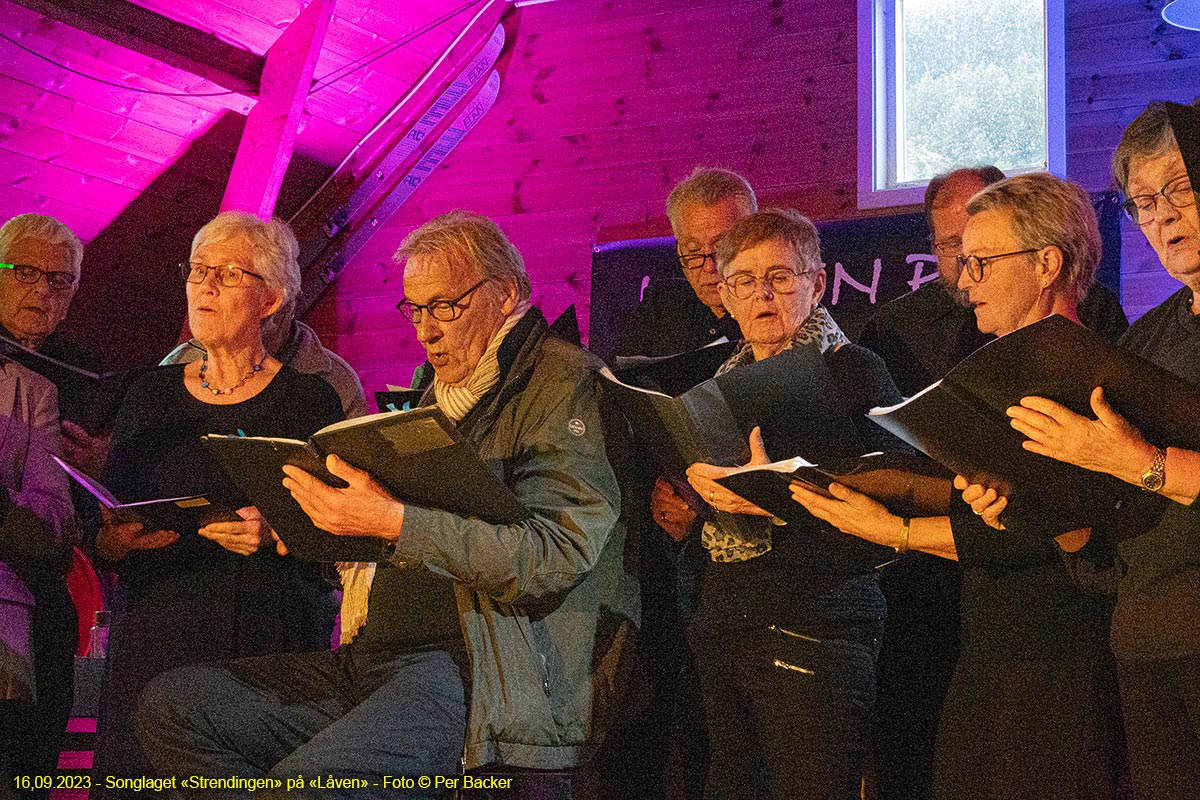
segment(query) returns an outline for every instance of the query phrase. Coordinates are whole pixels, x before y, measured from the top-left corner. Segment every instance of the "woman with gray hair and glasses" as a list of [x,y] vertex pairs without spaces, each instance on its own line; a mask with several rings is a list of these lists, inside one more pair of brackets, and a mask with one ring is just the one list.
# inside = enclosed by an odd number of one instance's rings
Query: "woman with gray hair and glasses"
[[[858,798],[875,696],[875,668],[885,609],[875,568],[891,551],[859,544],[813,519],[811,525],[773,526],[763,512],[715,482],[729,470],[699,462],[688,469],[688,481],[710,505],[721,511],[759,516],[740,533],[706,523],[700,536],[710,558],[704,574],[699,605],[688,631],[698,670],[712,753],[704,797],[718,799],[753,798],[761,776],[765,774],[772,798]],[[871,450],[904,447],[864,417],[869,407],[899,402],[899,394],[877,355],[850,343],[820,301],[826,284],[817,231],[810,221],[791,209],[767,209],[740,220],[719,239],[716,255],[723,303],[740,326],[742,345],[718,371],[719,375],[794,349],[811,348],[820,354],[833,388],[831,395]],[[765,460],[763,443],[752,437],[752,449]]]
[[[939,800],[1043,800],[1048,799],[1111,800],[1116,789],[1118,728],[1109,660],[1104,641],[1108,610],[1100,598],[1090,597],[1075,585],[1051,539],[1056,533],[1063,548],[1079,549],[1089,532],[1048,531],[1028,523],[1005,530],[998,518],[1008,501],[959,477],[954,484],[964,495],[952,502],[949,516],[903,519],[863,494],[833,483],[829,498],[793,483],[793,497],[814,515],[848,534],[902,551],[917,550],[959,562],[961,572],[962,645],[943,707],[933,764],[933,796]],[[958,286],[968,294],[980,331],[1001,336],[1055,313],[1077,321],[1076,308],[1093,281],[1101,255],[1100,234],[1089,197],[1078,186],[1048,174],[1030,174],[992,184],[968,200]]]
[[[1200,780],[1200,453],[1167,441],[1150,441],[1109,406],[1099,386],[1091,395],[1092,417],[1082,416],[1043,398],[1029,397],[1009,410],[1013,427],[1027,437],[1026,449],[1116,478],[1146,490],[1137,502],[1124,502],[1118,521],[1115,567],[1099,574],[1116,594],[1110,644],[1116,657],[1131,772],[1138,800],[1194,796]],[[1113,156],[1114,177],[1127,198],[1122,208],[1154,249],[1167,273],[1184,286],[1133,324],[1120,343],[1142,357],[1195,384],[1200,384],[1200,229],[1195,190],[1164,103],[1155,100],[1127,128]],[[1192,115],[1191,125],[1200,127],[1200,97],[1180,116]],[[1095,565],[1079,559],[1074,565],[1092,574]]]
[[330,594],[316,567],[276,553],[269,526],[239,488],[227,479],[200,441],[205,433],[302,438],[343,417],[339,397],[325,381],[287,368],[268,353],[262,341],[261,322],[298,294],[297,239],[285,223],[227,211],[204,226],[195,236],[189,261],[181,265],[181,281],[186,289],[190,330],[205,350],[200,360],[155,369],[131,385],[118,414],[104,482],[124,502],[202,494],[241,518],[186,530],[148,530],[139,522],[122,522],[106,513],[96,552],[119,573],[111,634],[108,670],[100,717],[97,768],[105,776],[136,777],[147,773],[133,728],[132,715],[139,692],[152,677],[167,669],[206,660],[329,647],[334,611]]

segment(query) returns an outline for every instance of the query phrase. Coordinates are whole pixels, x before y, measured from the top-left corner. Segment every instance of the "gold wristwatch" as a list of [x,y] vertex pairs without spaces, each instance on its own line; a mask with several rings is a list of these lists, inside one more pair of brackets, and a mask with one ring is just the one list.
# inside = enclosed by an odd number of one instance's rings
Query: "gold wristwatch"
[[1148,492],[1157,493],[1162,489],[1165,483],[1165,472],[1166,450],[1160,447],[1155,447],[1153,462],[1141,476],[1141,487]]

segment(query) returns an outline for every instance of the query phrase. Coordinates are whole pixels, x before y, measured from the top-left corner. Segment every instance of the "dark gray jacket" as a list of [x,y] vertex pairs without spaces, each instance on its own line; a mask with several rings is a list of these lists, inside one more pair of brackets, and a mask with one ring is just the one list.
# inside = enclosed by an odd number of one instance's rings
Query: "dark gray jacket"
[[620,464],[616,427],[603,424],[594,356],[549,334],[543,316],[530,310],[504,341],[499,354],[502,379],[458,425],[533,516],[521,524],[503,526],[409,505],[395,553],[396,563],[422,562],[432,571],[454,577],[458,611],[470,659],[471,699],[465,750],[466,769],[493,763],[525,768],[562,769],[579,764],[598,741],[618,699],[639,609],[636,569],[627,564],[620,492],[612,463]]

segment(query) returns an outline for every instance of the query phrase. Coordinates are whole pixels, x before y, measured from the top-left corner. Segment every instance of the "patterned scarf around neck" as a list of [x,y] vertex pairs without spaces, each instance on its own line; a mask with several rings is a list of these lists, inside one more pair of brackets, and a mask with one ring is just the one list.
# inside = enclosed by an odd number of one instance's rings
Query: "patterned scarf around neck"
[[[763,555],[771,550],[771,526],[764,518],[761,525],[753,526],[759,530],[759,535],[748,540],[722,530],[717,524],[706,522],[702,528],[701,537],[703,545],[709,552],[710,560],[727,563],[744,561]],[[819,305],[816,309],[784,346],[783,350],[804,346],[815,346],[823,353],[829,349],[850,342],[824,306]],[[717,371],[716,375],[721,376],[738,367],[756,362],[751,343],[745,342]]]
[[[849,340],[823,305],[818,305],[814,311],[782,349],[786,350],[799,346],[815,344],[823,354],[832,346],[846,344]],[[715,375],[720,376],[740,366],[755,363],[756,359],[753,352],[753,344],[744,341],[737,351],[724,362]]]
[[[457,423],[462,420],[487,392],[500,381],[498,351],[506,336],[520,321],[531,306],[528,301],[523,301],[507,319],[491,341],[466,383],[461,386],[449,386],[434,378],[434,391],[438,406],[448,418]],[[370,591],[376,567],[374,562],[342,562],[337,565],[343,584],[340,642],[347,645],[366,622]]]

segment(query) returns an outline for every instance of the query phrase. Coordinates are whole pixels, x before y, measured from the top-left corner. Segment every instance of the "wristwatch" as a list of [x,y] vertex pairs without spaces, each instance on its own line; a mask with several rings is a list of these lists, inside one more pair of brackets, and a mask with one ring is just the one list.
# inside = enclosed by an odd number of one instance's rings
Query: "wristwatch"
[[1153,462],[1141,476],[1141,487],[1148,492],[1157,493],[1162,489],[1165,483],[1165,468],[1166,452],[1164,448],[1155,447]]

